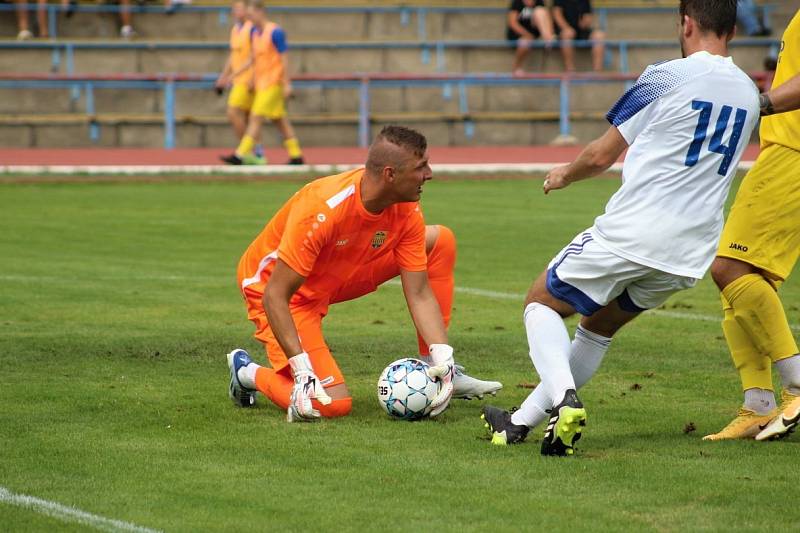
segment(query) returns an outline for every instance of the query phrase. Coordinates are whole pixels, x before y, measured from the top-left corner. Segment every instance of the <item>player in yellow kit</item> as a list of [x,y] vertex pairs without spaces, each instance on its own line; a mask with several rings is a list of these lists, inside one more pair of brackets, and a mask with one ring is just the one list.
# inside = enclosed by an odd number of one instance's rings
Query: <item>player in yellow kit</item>
[[264,119],[269,119],[277,126],[284,140],[284,145],[289,155],[289,164],[304,164],[303,154],[293,128],[286,115],[285,99],[291,96],[292,88],[288,70],[288,47],[285,32],[281,27],[267,19],[262,0],[248,0],[247,14],[253,25],[251,32],[251,59],[245,66],[252,65],[255,90],[255,95],[248,121],[247,129],[234,154],[221,158],[227,163],[236,165],[253,162],[255,155],[253,150],[261,134],[261,127]]
[[[252,23],[247,19],[246,4],[244,0],[234,0],[231,6],[231,15],[234,21],[229,38],[230,53],[222,72],[214,85],[221,94],[225,87],[231,86],[227,103],[227,116],[231,124],[238,143],[245,134],[249,114],[251,109],[254,97],[253,68],[248,65],[251,55],[251,39]],[[260,146],[257,146],[255,152],[260,158]]]
[[[723,331],[744,390],[744,403],[735,419],[719,432],[706,436],[704,440],[721,440],[739,438],[770,440],[789,435],[800,421],[800,355],[777,291],[794,267],[800,253],[800,11],[798,11],[784,33],[772,88],[761,96],[762,123],[760,128],[761,152],[755,164],[743,180],[722,235],[716,259],[711,268],[713,279],[720,289],[724,314]],[[771,371],[773,362],[780,372],[782,385],[781,404],[776,406]]]

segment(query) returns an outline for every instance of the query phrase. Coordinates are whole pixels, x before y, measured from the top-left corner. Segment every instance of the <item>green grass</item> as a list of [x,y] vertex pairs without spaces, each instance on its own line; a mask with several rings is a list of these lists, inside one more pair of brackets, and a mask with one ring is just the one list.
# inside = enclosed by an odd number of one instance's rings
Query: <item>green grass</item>
[[[456,401],[441,419],[410,423],[388,420],[377,405],[374,383],[386,362],[415,353],[416,339],[398,286],[387,286],[363,299],[332,307],[324,329],[355,398],[351,417],[308,425],[285,423],[283,414],[262,397],[256,410],[236,410],[226,396],[228,374],[223,354],[239,345],[262,357],[235,283],[237,258],[274,210],[298,187],[297,182],[167,183],[0,184],[0,486],[112,518],[167,531],[258,530],[484,530],[738,530],[794,527],[783,520],[789,495],[795,493],[800,437],[767,444],[751,442],[702,443],[700,437],[725,425],[739,403],[739,380],[730,362],[718,322],[645,315],[618,334],[598,375],[581,393],[590,417],[576,458],[542,458],[538,453],[539,428],[524,445],[506,448],[490,446],[478,417],[481,402]],[[578,232],[589,226],[617,185],[617,180],[593,180],[544,198],[538,181],[454,181],[429,183],[423,200],[428,222],[451,225],[459,239],[457,286],[521,294],[554,254]],[[475,375],[503,380],[506,387],[492,403],[507,407],[519,404],[529,391],[516,385],[537,380],[527,355],[520,302],[458,293],[450,335],[458,359]],[[81,530],[79,526],[0,503],[0,530]],[[697,288],[677,295],[666,305],[685,313],[718,317],[720,303],[712,283],[705,279]],[[800,323],[800,285],[790,280],[781,291],[792,323]]]

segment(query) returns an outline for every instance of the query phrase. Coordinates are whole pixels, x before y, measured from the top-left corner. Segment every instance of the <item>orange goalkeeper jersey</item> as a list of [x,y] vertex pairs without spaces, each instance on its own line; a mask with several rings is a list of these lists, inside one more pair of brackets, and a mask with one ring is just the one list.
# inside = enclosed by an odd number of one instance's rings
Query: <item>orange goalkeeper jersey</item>
[[378,214],[368,213],[361,200],[361,182],[364,172],[364,168],[318,179],[306,185],[284,204],[250,245],[239,262],[238,277],[241,289],[248,288],[262,292],[278,257],[306,280],[291,300],[293,305],[314,301],[327,301],[351,276],[359,267],[388,254],[393,254],[400,269],[411,271],[425,271],[427,264],[425,245],[425,222],[418,202],[399,203],[388,207]]

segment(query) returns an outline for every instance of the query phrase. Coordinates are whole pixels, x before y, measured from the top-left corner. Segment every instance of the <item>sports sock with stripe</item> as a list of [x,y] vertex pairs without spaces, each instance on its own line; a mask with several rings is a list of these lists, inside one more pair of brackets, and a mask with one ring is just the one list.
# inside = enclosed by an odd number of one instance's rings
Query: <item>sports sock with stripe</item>
[[[599,367],[612,339],[589,331],[578,325],[571,346],[569,358],[570,367],[576,387],[580,388],[591,379]],[[553,406],[554,402],[544,387],[539,386],[527,397],[518,410],[513,413],[511,419],[512,423],[533,427],[546,420],[549,416],[548,412]]]

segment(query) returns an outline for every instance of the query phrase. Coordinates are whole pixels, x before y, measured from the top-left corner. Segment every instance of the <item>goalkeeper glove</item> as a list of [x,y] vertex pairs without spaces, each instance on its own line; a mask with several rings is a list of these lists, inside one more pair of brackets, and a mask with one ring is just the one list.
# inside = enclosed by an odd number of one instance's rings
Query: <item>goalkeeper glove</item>
[[314,372],[308,355],[305,351],[288,360],[295,382],[291,393],[289,406],[287,410],[287,422],[302,421],[311,421],[321,416],[319,411],[313,408],[311,400],[315,399],[325,406],[333,401],[327,394],[319,379]]
[[445,344],[433,344],[429,347],[432,363],[427,370],[428,377],[435,380],[438,379],[441,384],[438,394],[434,398],[431,403],[432,410],[430,416],[434,417],[442,413],[448,406],[453,393],[454,364],[453,353],[453,348]]

